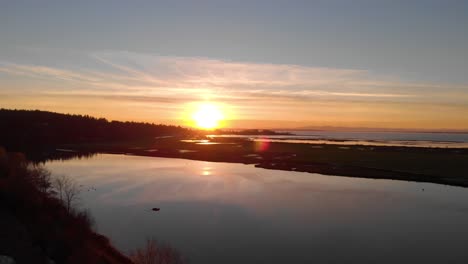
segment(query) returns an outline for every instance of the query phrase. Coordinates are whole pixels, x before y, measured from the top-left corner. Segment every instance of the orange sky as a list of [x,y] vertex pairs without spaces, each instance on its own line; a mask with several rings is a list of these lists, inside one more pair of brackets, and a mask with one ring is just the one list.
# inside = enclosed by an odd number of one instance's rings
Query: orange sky
[[329,126],[338,127],[368,127],[397,129],[468,130],[468,1],[269,1],[265,0],[245,1],[158,1],[115,1],[111,6],[101,1],[80,0],[76,1],[5,1],[0,10],[0,108],[37,109],[66,113],[85,114],[119,120],[129,120],[188,125],[195,105],[208,102],[219,105],[226,119],[223,125],[238,128],[292,128]]
[[96,69],[68,67],[53,67],[40,65],[9,63],[0,63],[0,106],[5,108],[38,109],[58,112],[84,114],[118,120],[129,120],[188,125],[196,104],[208,102],[218,105],[225,118],[224,126],[235,128],[296,128],[317,126],[393,128],[414,129],[468,129],[468,89],[462,85],[406,82],[390,77],[374,76],[365,70],[335,69],[282,64],[264,64],[226,61],[201,58],[169,57],[123,52],[94,54],[91,61],[105,66]]

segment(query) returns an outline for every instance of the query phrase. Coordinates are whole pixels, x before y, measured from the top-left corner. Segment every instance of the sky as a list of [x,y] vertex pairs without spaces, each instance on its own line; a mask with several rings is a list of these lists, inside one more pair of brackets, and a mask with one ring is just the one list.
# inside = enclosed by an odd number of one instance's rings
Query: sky
[[391,128],[435,130],[468,130],[468,1],[365,1],[361,0],[293,1],[196,1],[23,1],[0,1],[0,108],[35,109],[67,113],[85,114],[117,120],[129,120],[186,125],[188,118],[197,105],[209,102],[220,107],[226,119],[226,127],[259,128],[356,127]]

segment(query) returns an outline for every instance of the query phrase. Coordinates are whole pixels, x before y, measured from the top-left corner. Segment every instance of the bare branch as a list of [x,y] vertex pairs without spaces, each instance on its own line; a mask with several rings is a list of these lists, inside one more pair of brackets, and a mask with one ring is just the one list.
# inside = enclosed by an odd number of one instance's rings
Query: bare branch
[[57,198],[61,200],[69,213],[72,210],[74,205],[78,202],[79,198],[79,192],[80,194],[79,188],[76,182],[71,178],[64,175],[58,175],[53,179],[52,184],[56,194]]

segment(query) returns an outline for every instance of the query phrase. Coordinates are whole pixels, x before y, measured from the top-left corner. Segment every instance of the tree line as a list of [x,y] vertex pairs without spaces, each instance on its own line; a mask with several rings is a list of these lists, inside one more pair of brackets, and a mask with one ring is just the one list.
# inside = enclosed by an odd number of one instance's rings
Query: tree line
[[135,140],[146,139],[163,136],[184,136],[195,132],[189,129],[178,126],[167,125],[139,122],[132,122],[110,121],[104,118],[97,118],[86,115],[79,115],[65,114],[35,110],[18,110],[0,109],[0,145],[16,149],[22,149],[34,146],[48,146],[56,144],[73,143],[82,143],[110,141]]

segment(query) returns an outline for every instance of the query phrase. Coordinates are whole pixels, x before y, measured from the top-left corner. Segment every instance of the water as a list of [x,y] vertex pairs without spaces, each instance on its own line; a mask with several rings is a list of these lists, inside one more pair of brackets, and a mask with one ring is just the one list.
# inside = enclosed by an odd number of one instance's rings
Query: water
[[468,133],[427,133],[405,132],[351,132],[329,131],[286,131],[293,135],[209,135],[212,137],[234,137],[249,138],[256,141],[269,141],[274,142],[297,143],[324,144],[359,145],[382,146],[400,146],[423,147],[459,148],[468,148]]
[[[146,239],[152,237],[170,244],[181,251],[193,264],[204,263],[466,263],[468,256],[468,189],[425,183],[340,177],[297,172],[266,170],[247,165],[160,158],[102,154],[86,159],[47,162],[46,166],[55,174],[66,174],[76,179],[82,186],[81,206],[90,210],[96,221],[98,231],[109,237],[115,246],[126,252],[143,245]],[[162,208],[160,212],[151,212],[152,207]]]
[[291,131],[291,133],[300,136],[315,136],[321,138],[331,139],[346,140],[360,140],[393,141],[424,141],[447,142],[461,142],[468,143],[468,133],[433,133],[425,132],[427,133],[415,132],[366,132],[350,131],[346,132],[334,131]]

